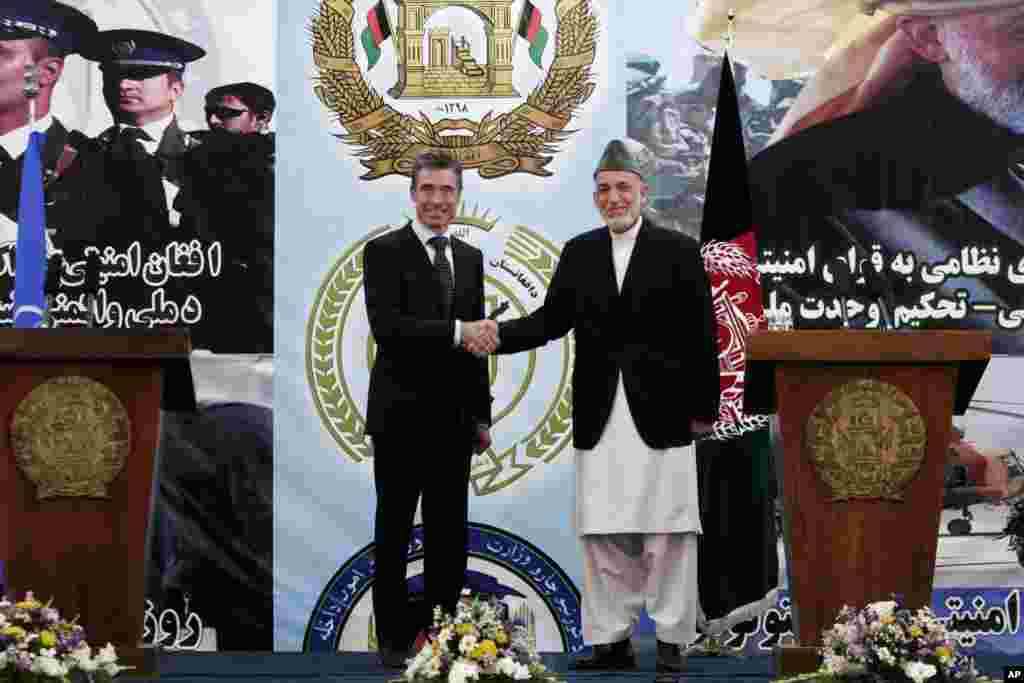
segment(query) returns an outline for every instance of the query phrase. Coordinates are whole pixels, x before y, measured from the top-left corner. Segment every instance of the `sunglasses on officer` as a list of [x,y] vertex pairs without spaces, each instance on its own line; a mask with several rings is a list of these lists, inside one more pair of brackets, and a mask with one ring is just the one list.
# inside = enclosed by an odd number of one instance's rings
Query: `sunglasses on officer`
[[206,106],[205,111],[207,118],[214,116],[222,120],[231,119],[235,118],[249,111],[246,109],[238,109],[222,106]]

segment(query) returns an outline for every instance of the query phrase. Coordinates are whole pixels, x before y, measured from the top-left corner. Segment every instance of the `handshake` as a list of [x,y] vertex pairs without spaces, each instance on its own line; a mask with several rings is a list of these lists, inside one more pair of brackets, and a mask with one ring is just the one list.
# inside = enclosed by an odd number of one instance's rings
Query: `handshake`
[[500,344],[498,333],[498,325],[496,321],[489,319],[471,322],[461,322],[462,347],[475,355],[480,356],[494,353]]

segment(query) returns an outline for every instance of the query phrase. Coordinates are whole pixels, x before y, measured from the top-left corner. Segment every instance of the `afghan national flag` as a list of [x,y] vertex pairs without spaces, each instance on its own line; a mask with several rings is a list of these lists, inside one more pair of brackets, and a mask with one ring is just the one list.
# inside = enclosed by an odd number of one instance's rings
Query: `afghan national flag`
[[541,59],[548,40],[548,33],[542,24],[542,14],[529,0],[525,0],[518,27],[518,35],[530,43],[530,55],[532,60],[538,68],[542,68]]
[[16,262],[13,324],[17,328],[33,328],[42,326],[45,315],[45,302],[44,287],[47,261],[46,248],[42,153],[45,134],[32,131],[24,157],[18,209],[18,227],[16,243]]
[[718,332],[721,386],[721,412],[716,434],[723,436],[739,436],[750,431],[763,431],[763,418],[746,417],[742,411],[747,336],[763,316],[760,276],[757,267],[757,245],[742,126],[735,84],[727,54],[722,62],[701,229],[701,251],[711,286]]
[[391,29],[387,14],[382,0],[379,0],[369,11],[367,15],[367,27],[361,35],[361,41],[367,55],[368,63],[368,70],[373,68],[380,56],[380,45],[391,36]]
[[[747,338],[763,314],[754,220],[739,105],[730,60],[723,58],[701,228],[701,252],[711,288],[718,335],[721,388],[719,418],[714,428],[715,438],[697,442],[698,485],[702,531],[698,556],[698,583],[702,606],[709,619],[721,617],[749,607],[778,584],[777,537],[774,528],[774,500],[776,481],[770,466],[771,441],[766,419],[742,414]],[[738,546],[745,548],[745,562],[729,561]]]

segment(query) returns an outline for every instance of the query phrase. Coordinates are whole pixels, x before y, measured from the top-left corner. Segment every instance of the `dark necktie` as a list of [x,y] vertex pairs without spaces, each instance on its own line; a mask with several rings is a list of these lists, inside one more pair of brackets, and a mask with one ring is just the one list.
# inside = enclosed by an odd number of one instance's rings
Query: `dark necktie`
[[149,156],[140,141],[143,140],[152,140],[151,136],[140,128],[132,127],[124,127],[116,138],[113,148],[113,152],[116,158],[127,160],[138,160]]
[[445,320],[450,318],[454,297],[454,283],[450,264],[445,253],[448,242],[447,236],[434,236],[427,241],[435,249],[434,265],[437,271],[441,283],[444,303],[442,308]]

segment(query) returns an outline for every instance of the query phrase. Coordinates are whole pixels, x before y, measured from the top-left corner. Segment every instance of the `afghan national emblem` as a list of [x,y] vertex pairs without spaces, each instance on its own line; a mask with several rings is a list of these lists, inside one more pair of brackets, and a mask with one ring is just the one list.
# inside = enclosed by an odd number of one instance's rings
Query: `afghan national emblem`
[[122,403],[108,387],[92,379],[79,376],[64,376],[49,380],[35,387],[16,408],[10,424],[12,449],[17,463],[28,479],[37,486],[37,496],[40,500],[55,497],[85,497],[108,498],[107,488],[123,468],[130,451],[130,420]]
[[[481,496],[497,492],[555,459],[572,440],[571,372],[574,349],[573,337],[568,335],[558,342],[527,353],[491,357],[489,363],[493,406],[492,447],[474,458],[470,478],[475,494]],[[364,432],[366,399],[370,372],[376,356],[376,344],[372,336],[365,307],[362,253],[368,241],[395,228],[383,225],[349,248],[336,262],[324,280],[314,302],[307,327],[306,356],[307,379],[320,420],[346,459],[360,464],[372,456],[371,442]],[[463,206],[450,228],[450,234],[483,250],[485,261],[485,303],[488,313],[508,303],[508,317],[526,316],[541,305],[561,251],[545,237],[522,225],[513,226]]]
[[817,406],[807,421],[805,435],[806,448],[822,480],[831,490],[832,502],[853,499],[867,499],[902,500],[905,488],[913,481],[926,456],[926,425],[917,407],[909,397],[893,385],[869,379],[848,382],[830,392]]
[[[521,97],[513,82],[514,56],[518,37],[527,42],[532,62],[539,68],[548,37],[541,11],[530,1],[525,0],[514,26],[511,0],[397,0],[397,21],[392,20],[382,0],[370,7],[360,39],[369,72],[378,62],[383,42],[392,40],[398,77],[387,92],[394,99],[390,104],[365,77],[356,59],[353,20],[356,15],[352,0],[322,0],[312,23],[314,61],[319,71],[315,93],[347,132],[337,136],[353,148],[368,171],[361,178],[368,181],[392,174],[410,175],[415,157],[428,150],[459,158],[467,169],[476,169],[482,178],[495,178],[522,171],[539,176],[553,175],[546,167],[571,132],[566,130],[576,111],[589,99],[595,88],[592,71],[597,51],[598,20],[588,0],[555,0],[554,11],[558,23],[555,40],[555,53],[544,77],[522,104],[496,116],[491,110],[477,120],[464,115],[432,120],[420,108],[419,115],[398,111],[397,101],[409,99],[442,99],[465,100],[493,98],[517,99]],[[455,36],[447,25],[430,26],[430,17],[452,7],[468,10],[483,23],[483,46],[477,46],[464,35]],[[466,114],[457,103],[442,111]]]
[[135,52],[136,46],[134,41],[129,40],[127,41],[121,41],[114,43],[111,49],[114,57],[120,59],[124,59],[129,57]]

